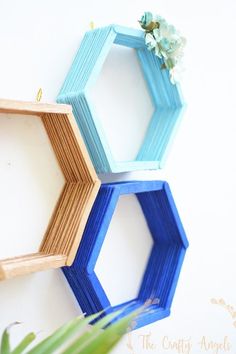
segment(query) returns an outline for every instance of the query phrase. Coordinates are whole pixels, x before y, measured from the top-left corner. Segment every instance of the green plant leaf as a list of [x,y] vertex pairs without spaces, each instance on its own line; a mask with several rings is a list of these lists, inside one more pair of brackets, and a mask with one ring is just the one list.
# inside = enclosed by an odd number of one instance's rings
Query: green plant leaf
[[[62,346],[65,348],[67,341],[70,343],[68,348],[62,354],[107,354],[117,343],[126,331],[131,321],[142,311],[143,307],[142,307],[129,315],[121,319],[119,319],[113,324],[110,323],[123,312],[125,308],[121,310],[111,313],[99,319],[103,311],[85,318],[81,316],[72,320],[58,329],[51,335],[38,344],[28,352],[27,350],[27,354],[53,354],[59,350],[63,350]],[[28,333],[12,352],[11,350],[10,345],[10,337],[9,333],[12,325],[17,324],[17,322],[5,328],[1,341],[0,354],[21,354],[25,353],[25,349],[32,343],[36,336],[34,333]],[[94,320],[98,321],[92,326],[88,327]],[[76,339],[71,343],[72,336],[75,336]],[[83,331],[82,334],[78,332]]]
[[121,319],[109,327],[97,337],[86,346],[86,348],[85,349],[77,353],[84,354],[94,354],[92,353],[101,354],[106,354],[110,352],[113,347],[117,344],[126,332],[128,327],[130,323],[134,317],[134,314],[128,316]]
[[[98,330],[99,326],[94,328],[94,335],[90,336],[89,340],[85,343],[83,343],[81,348],[80,338],[71,345],[67,350],[62,353],[65,354],[107,354],[119,341],[126,331],[132,319],[138,314],[136,310],[135,312],[119,320],[104,330],[105,331]],[[109,318],[104,318],[103,326],[103,328],[105,320],[108,324],[111,320],[111,316],[108,314]],[[115,313],[112,317],[114,318]]]
[[86,327],[89,323],[98,317],[101,313],[84,318],[82,317],[75,318],[68,323],[64,325],[57,330],[51,335],[45,339],[29,351],[28,354],[45,354],[45,353],[49,354],[54,353],[54,351],[64,345],[67,340],[73,335],[80,330],[81,330]]
[[11,327],[17,324],[19,324],[19,322],[15,322],[11,324],[4,330],[1,340],[0,354],[10,354],[11,349],[10,348],[10,331]]
[[103,329],[114,319],[122,313],[122,310],[120,310],[107,315],[102,318],[91,327],[91,330],[86,332],[77,338],[63,353],[64,354],[69,354],[78,353],[78,351],[83,349],[87,343],[87,342],[91,341],[100,334]]
[[8,328],[6,328],[3,333],[1,341],[1,349],[0,354],[9,354],[10,352],[10,344],[9,333]]
[[31,332],[32,333],[27,334],[25,337],[17,346],[11,353],[12,354],[19,354],[23,353],[24,350],[34,341],[36,337],[35,333]]

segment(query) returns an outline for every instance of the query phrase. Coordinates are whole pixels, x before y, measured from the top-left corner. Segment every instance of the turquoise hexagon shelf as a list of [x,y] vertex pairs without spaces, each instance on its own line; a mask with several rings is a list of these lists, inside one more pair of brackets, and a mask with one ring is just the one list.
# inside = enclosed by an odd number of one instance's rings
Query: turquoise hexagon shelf
[[[163,61],[146,48],[144,37],[144,31],[113,25],[106,27],[93,30],[86,33],[63,85],[57,99],[57,102],[71,104],[77,121],[95,167],[98,173],[121,172],[146,169],[156,169],[160,168],[166,155],[166,152],[184,107],[183,99],[178,85],[173,85],[170,81],[168,71],[162,68]],[[90,87],[94,84],[111,49],[113,44],[117,44],[135,49],[152,101],[154,108],[154,112],[135,160],[131,161],[116,161],[112,155],[111,150],[104,132],[100,121],[92,102],[89,92]],[[133,128],[138,130],[138,121],[137,126]]]

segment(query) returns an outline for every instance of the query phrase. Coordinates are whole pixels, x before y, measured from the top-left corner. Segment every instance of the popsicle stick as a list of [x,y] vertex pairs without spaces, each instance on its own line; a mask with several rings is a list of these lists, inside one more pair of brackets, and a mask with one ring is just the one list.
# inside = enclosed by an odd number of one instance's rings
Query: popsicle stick
[[34,272],[36,272],[39,270],[45,270],[51,268],[56,268],[61,267],[66,264],[66,255],[54,255],[39,253],[32,254],[8,259],[0,261],[0,280],[4,280]]

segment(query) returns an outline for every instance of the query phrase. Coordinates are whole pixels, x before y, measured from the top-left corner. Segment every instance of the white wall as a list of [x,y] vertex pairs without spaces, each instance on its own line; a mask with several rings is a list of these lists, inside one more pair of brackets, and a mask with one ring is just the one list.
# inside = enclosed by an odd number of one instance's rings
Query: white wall
[[[236,243],[235,208],[236,190],[235,186],[236,170],[235,158],[236,142],[235,136],[236,130],[235,117],[236,105],[234,85],[236,76],[235,25],[236,2],[232,0],[205,1],[201,0],[196,2],[184,0],[176,2],[168,0],[129,1],[125,0],[116,1],[92,0],[84,2],[72,0],[62,1],[0,0],[0,7],[0,97],[30,100],[34,100],[38,89],[43,88],[43,101],[54,101],[83,35],[92,20],[98,26],[115,23],[136,27],[138,19],[142,12],[149,9],[162,15],[179,28],[188,40],[185,58],[186,71],[182,85],[188,108],[177,134],[164,170],[156,172],[144,172],[116,176],[116,178],[164,179],[169,182],[190,243],[172,308],[172,314],[169,318],[134,332],[131,338],[132,350],[127,346],[127,337],[113,353],[120,354],[164,353],[217,353],[213,350],[200,345],[202,339],[219,343],[227,336],[231,347],[221,348],[218,353],[236,353],[236,331],[231,316],[223,306],[211,304],[210,300],[223,298],[226,303],[236,308]],[[36,330],[41,338],[55,328],[80,312],[76,302],[60,271],[53,270],[0,283],[0,330],[17,319],[25,324],[13,330],[15,341],[28,329]],[[142,338],[149,334],[156,347],[143,348]],[[135,90],[139,103],[143,98],[137,87],[132,87],[132,82],[127,82],[126,91]],[[166,337],[173,344],[185,340],[183,349],[170,348]],[[0,243],[11,242],[5,239],[6,230],[1,228]],[[97,99],[105,96],[101,86]],[[54,180],[58,187],[61,182],[60,178]],[[113,179],[110,175],[103,180]],[[131,253],[136,245],[130,246]],[[107,267],[103,261],[103,271]],[[114,77],[114,82],[120,78]],[[107,246],[112,248],[112,242]]]

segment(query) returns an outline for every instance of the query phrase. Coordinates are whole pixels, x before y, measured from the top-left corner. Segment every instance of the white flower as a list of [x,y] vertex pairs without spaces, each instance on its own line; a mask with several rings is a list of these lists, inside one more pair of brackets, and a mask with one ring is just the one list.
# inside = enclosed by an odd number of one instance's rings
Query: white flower
[[170,80],[172,84],[175,84],[181,81],[183,75],[184,69],[182,63],[183,62],[179,62],[178,64],[173,67],[173,68],[169,70],[170,76]]
[[147,33],[145,37],[145,43],[147,46],[148,50],[152,50],[156,47],[156,43],[157,44],[155,39],[151,33]]
[[162,58],[162,53],[158,44],[157,42],[155,49],[155,55],[159,57],[160,58]]

